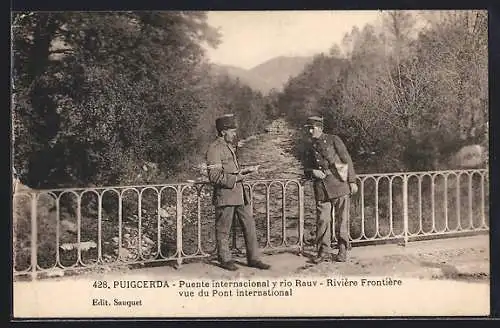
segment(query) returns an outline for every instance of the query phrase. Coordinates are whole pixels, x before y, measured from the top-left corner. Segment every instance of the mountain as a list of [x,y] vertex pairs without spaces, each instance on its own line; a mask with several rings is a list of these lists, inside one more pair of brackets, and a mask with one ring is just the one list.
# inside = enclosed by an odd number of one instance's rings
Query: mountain
[[233,78],[237,78],[243,83],[254,89],[266,94],[272,89],[281,90],[290,77],[294,77],[301,73],[305,66],[313,61],[313,57],[291,57],[281,56],[273,58],[250,69],[245,69],[233,66],[214,64],[212,64],[213,71],[217,74],[224,74]]
[[251,69],[250,71],[260,77],[267,82],[267,84],[277,89],[281,90],[290,77],[294,77],[300,74],[304,69],[306,65],[313,61],[313,56],[303,57],[289,57],[281,56],[279,57],[273,58]]
[[241,83],[247,85],[253,89],[260,91],[265,94],[274,87],[265,80],[257,74],[253,73],[252,71],[237,67],[225,65],[220,65],[212,64],[212,70],[215,74],[220,75],[226,75],[232,78],[239,79]]

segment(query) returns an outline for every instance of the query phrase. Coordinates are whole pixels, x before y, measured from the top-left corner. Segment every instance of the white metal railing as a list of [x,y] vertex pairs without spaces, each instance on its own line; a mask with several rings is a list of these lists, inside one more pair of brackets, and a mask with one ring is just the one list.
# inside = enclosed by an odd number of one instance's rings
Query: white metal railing
[[[179,265],[186,259],[208,257],[215,253],[215,226],[210,186],[206,183],[182,183],[178,184],[18,191],[14,191],[14,275],[31,274],[35,279],[38,274],[55,270],[69,270],[107,266],[117,264],[140,264],[163,261],[174,261]],[[351,198],[349,232],[352,243],[398,241],[405,243],[423,237],[468,233],[478,231],[488,231],[488,171],[484,169],[475,170],[410,172],[380,174],[363,174],[358,176],[359,193]],[[316,218],[314,198],[310,184],[298,179],[246,181],[245,186],[250,194],[252,202],[251,209],[256,221],[258,239],[262,250],[296,249],[302,252],[306,246],[313,245]],[[233,246],[236,252],[242,247],[237,228],[233,234]]]

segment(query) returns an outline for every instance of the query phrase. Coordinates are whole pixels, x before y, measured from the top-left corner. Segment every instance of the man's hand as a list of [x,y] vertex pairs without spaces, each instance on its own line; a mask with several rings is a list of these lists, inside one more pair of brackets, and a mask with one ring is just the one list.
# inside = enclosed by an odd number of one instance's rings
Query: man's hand
[[322,179],[324,179],[326,176],[326,174],[320,170],[314,169],[313,168],[312,173],[315,178]]
[[356,194],[358,190],[358,187],[356,183],[349,183],[350,190],[351,194]]
[[241,170],[240,171],[241,174],[246,174],[253,173],[257,172],[260,166],[261,165],[256,165],[254,166],[250,166],[245,168]]
[[240,182],[244,180],[244,175],[243,175],[240,173],[238,173],[236,177],[236,182]]

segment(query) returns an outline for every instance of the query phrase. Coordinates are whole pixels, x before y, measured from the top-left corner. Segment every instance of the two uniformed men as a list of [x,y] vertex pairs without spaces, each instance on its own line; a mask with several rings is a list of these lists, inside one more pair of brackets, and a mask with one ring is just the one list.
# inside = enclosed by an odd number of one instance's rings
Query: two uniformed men
[[[342,262],[347,260],[347,251],[351,248],[348,231],[349,201],[350,195],[357,192],[356,177],[351,158],[342,140],[337,135],[329,135],[323,132],[323,121],[321,117],[313,116],[308,119],[305,126],[311,138],[312,142],[305,165],[305,173],[307,178],[312,179],[317,209],[317,241],[318,252],[315,262],[319,263],[326,260],[336,260]],[[238,269],[231,257],[229,246],[229,235],[234,216],[238,218],[242,226],[246,245],[248,266],[263,269],[271,268],[259,259],[259,252],[254,219],[250,211],[250,199],[243,185],[244,176],[252,170],[240,169],[233,144],[235,141],[237,128],[234,115],[230,114],[216,119],[216,127],[219,137],[209,146],[206,156],[209,181],[213,184],[213,203],[215,207],[216,225],[216,233],[218,257],[221,267],[233,271]],[[335,215],[335,233],[339,249],[337,256],[333,256],[331,244],[332,226],[332,214]]]
[[[319,263],[326,260],[336,260],[340,262],[345,262],[347,257],[347,251],[351,248],[348,229],[349,207],[349,199],[350,195],[357,192],[356,177],[351,158],[341,138],[335,135],[329,135],[323,132],[323,118],[315,116],[308,118],[305,127],[311,138],[312,143],[306,158],[305,169],[306,177],[313,180],[313,187],[316,201],[317,219],[316,238],[318,253],[315,262]],[[339,250],[337,256],[333,255],[331,245],[332,213],[335,218],[335,233]]]
[[271,268],[259,259],[259,250],[254,219],[250,211],[250,199],[243,185],[244,175],[250,173],[253,169],[240,169],[234,147],[237,126],[234,115],[230,114],[216,119],[216,126],[218,135],[215,141],[210,145],[206,154],[208,177],[214,188],[213,193],[213,205],[215,206],[216,234],[218,259],[222,268],[233,271],[238,269],[231,257],[229,246],[229,234],[235,215],[239,220],[243,230],[245,240],[247,261],[248,266],[263,269]]

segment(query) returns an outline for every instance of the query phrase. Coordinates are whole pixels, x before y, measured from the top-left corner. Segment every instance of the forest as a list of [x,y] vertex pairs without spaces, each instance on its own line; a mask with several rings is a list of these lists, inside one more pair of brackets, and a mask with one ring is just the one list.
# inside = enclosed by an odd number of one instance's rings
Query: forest
[[340,45],[333,45],[329,53],[317,55],[312,63],[297,77],[290,80],[282,93],[275,96],[275,114],[282,113],[299,127],[308,115],[322,115],[326,120],[328,130],[342,137],[351,151],[357,167],[364,173],[450,169],[458,168],[452,159],[458,150],[467,145],[482,145],[487,152],[488,144],[488,61],[487,12],[462,11],[432,12],[390,11],[384,13],[379,25],[367,25],[361,30],[355,27],[344,38]]
[[[13,79],[12,84],[13,165],[21,181],[32,188],[75,187],[172,182],[203,159],[206,147],[215,136],[214,119],[229,111],[238,115],[241,139],[261,132],[272,120],[284,117],[291,125],[300,129],[307,115],[320,115],[325,118],[327,131],[341,136],[351,151],[358,171],[365,173],[441,169],[451,168],[449,158],[464,145],[479,144],[488,149],[488,64],[487,13],[483,11],[442,11],[436,12],[386,11],[379,22],[359,28],[355,27],[326,53],[317,54],[299,75],[291,78],[280,92],[260,93],[232,78],[213,73],[202,45],[217,47],[223,37],[216,29],[208,24],[206,12],[107,12],[103,13],[63,12],[16,12],[12,17]],[[296,145],[301,148],[300,137]]]
[[63,12],[59,13],[17,13],[13,15],[13,86],[12,94],[14,167],[21,181],[32,188],[40,188],[157,183],[169,181],[184,168],[199,160],[203,149],[215,136],[214,119],[227,112],[237,112],[241,123],[240,135],[244,137],[263,129],[265,117],[262,113],[266,100],[261,94],[227,77],[211,74],[201,44],[217,45],[219,38],[216,30],[207,25],[205,12],[75,13]]

